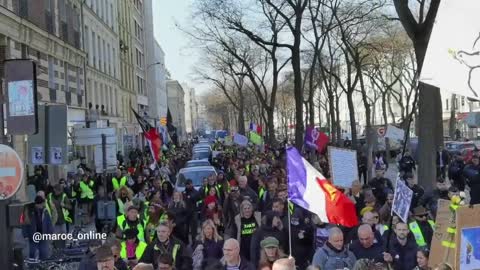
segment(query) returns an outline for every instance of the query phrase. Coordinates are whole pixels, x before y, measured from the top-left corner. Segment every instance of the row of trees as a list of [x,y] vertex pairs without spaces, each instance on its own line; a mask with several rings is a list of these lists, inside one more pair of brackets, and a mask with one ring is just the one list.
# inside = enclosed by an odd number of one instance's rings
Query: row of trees
[[[216,116],[223,125],[231,125],[227,119],[233,112],[237,132],[245,133],[245,119],[264,123],[266,139],[270,142],[276,141],[275,120],[282,134],[288,134],[289,125],[295,125],[295,145],[300,148],[303,144],[305,126],[325,122],[333,142],[341,140],[340,103],[346,100],[348,109],[352,146],[358,148],[357,120],[358,106],[354,100],[361,100],[365,117],[367,148],[370,153],[373,145],[372,117],[377,109],[382,110],[383,125],[394,123],[408,130],[413,118],[417,118],[420,127],[418,131],[421,147],[424,153],[420,162],[434,168],[433,158],[427,156],[441,143],[441,139],[429,140],[424,138],[441,138],[441,101],[438,89],[427,91],[418,91],[417,79],[423,62],[429,37],[440,0],[418,0],[414,1],[396,0],[308,0],[197,0],[193,6],[192,25],[187,32],[202,51],[203,58],[196,70],[201,78],[212,83],[214,89],[204,98],[210,113]],[[400,106],[400,117],[393,114],[392,102]],[[434,175],[423,172],[428,181],[433,181]]]

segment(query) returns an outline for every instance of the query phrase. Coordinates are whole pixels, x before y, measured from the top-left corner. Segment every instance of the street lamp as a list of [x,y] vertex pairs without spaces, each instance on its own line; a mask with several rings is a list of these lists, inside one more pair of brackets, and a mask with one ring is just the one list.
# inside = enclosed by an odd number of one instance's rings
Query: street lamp
[[148,71],[149,68],[156,65],[163,65],[162,62],[154,62],[156,63],[152,63],[147,66],[146,70]]

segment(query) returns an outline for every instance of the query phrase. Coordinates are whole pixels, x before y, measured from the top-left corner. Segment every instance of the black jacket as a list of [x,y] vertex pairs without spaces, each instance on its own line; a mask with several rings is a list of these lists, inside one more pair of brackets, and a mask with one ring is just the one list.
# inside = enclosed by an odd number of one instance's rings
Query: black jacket
[[357,260],[362,259],[368,259],[373,260],[376,262],[383,262],[383,256],[384,248],[382,244],[378,242],[374,243],[371,247],[367,248],[363,247],[358,240],[356,240],[350,245],[350,249],[354,254],[357,259]]
[[390,242],[389,250],[391,255],[394,259],[393,265],[395,270],[410,270],[416,267],[416,256],[418,249],[417,245],[413,237],[408,237],[407,243],[404,247],[399,243],[397,238],[393,237]]
[[[239,265],[239,270],[254,270],[256,269],[253,264],[244,258],[241,258],[240,267]],[[226,270],[228,269],[226,265],[224,265],[224,269]]]
[[189,214],[191,214],[195,211],[199,211],[199,208],[197,204],[201,199],[200,193],[196,190],[193,188],[194,189],[190,190],[185,189],[182,194],[186,205],[187,210],[188,208]]
[[145,263],[149,264],[153,264],[155,270],[157,267],[157,258],[163,254],[170,254],[173,258],[173,251],[175,246],[178,246],[177,251],[175,257],[175,268],[179,270],[190,270],[192,267],[192,263],[191,254],[187,250],[183,242],[174,238],[170,238],[167,244],[160,243],[158,240],[148,245],[139,261]]
[[480,166],[476,166],[472,164],[465,166],[463,173],[467,181],[467,183],[470,188],[470,194],[471,198],[470,203],[471,205],[478,204],[480,203]]

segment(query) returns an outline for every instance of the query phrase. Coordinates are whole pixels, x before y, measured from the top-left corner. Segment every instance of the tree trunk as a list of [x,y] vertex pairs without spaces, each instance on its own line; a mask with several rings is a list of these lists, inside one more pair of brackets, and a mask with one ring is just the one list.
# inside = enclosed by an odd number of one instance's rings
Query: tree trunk
[[336,121],[335,120],[335,114],[338,109],[336,109],[335,104],[334,96],[329,94],[328,99],[328,108],[329,106],[328,113],[329,113],[327,116],[328,125],[330,133],[330,136],[333,144],[337,142],[337,131],[334,129],[339,125],[335,125]]
[[454,94],[452,94],[451,99],[450,117],[449,124],[449,135],[451,139],[453,139],[455,134],[456,124],[456,120],[455,115],[456,113],[455,108],[456,110],[455,104],[456,106],[455,98],[456,100],[456,95]]
[[267,135],[268,140],[267,142],[272,145],[275,141],[275,137],[274,120],[274,110],[272,109],[268,109],[270,110],[266,110],[267,115],[267,119],[266,128],[268,131],[268,137]]
[[315,126],[315,108],[313,96],[314,93],[312,91],[312,96],[309,100],[308,102],[309,104],[309,123],[311,126]]
[[[388,124],[387,104],[387,99],[386,97],[387,93],[385,92],[383,93],[382,94],[382,111],[384,126],[385,131],[387,130]],[[385,142],[386,160],[388,164],[390,161],[390,145],[389,138],[385,137]]]
[[245,109],[243,93],[240,91],[239,105],[238,120],[237,126],[237,130],[239,134],[245,135]]
[[[336,123],[332,123],[336,128],[337,143],[340,143],[342,140],[342,130],[341,125],[340,114],[339,109],[335,109],[334,108],[335,112]],[[335,108],[339,108],[339,104],[340,100],[338,96],[336,96],[335,99]]]
[[438,106],[439,104],[441,109],[441,102],[440,89],[424,83],[419,83],[419,101],[418,124],[419,128],[418,141],[418,156],[417,160],[419,164],[418,169],[418,184],[422,186],[426,189],[431,190],[435,185],[437,177],[436,173],[436,151],[439,145],[443,144],[443,128],[441,124],[441,114],[438,113]]
[[353,92],[349,92],[348,94],[347,92],[347,101],[349,112],[350,125],[351,131],[351,135],[352,149],[357,149],[357,136],[356,123],[355,110],[353,100]]

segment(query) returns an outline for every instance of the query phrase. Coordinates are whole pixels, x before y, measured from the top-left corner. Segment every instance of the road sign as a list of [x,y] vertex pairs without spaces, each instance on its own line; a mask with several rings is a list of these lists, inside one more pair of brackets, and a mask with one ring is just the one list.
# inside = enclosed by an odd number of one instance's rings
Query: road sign
[[23,179],[23,174],[24,166],[22,161],[16,152],[11,148],[5,145],[0,144],[0,200],[5,200],[10,198],[15,195],[22,183]]
[[116,134],[115,128],[83,128],[75,130],[74,135],[79,138],[86,137],[101,137],[102,133],[103,134],[107,136],[115,136]]
[[40,165],[45,164],[45,157],[43,147],[32,147],[31,156],[32,154],[32,164],[35,165]]
[[62,164],[63,156],[63,152],[61,147],[50,147],[50,164],[54,165],[58,165]]
[[[87,137],[75,138],[75,145],[80,146],[100,145],[102,144],[102,140],[100,135],[99,137],[90,137],[92,138]],[[116,137],[114,136],[107,136],[106,139],[106,143],[109,144],[115,144],[116,142]]]
[[385,129],[384,127],[380,127],[377,129],[377,133],[380,137],[384,137],[385,133]]
[[[117,164],[117,157],[116,159],[117,148],[116,144],[107,144],[105,148],[106,152],[106,170],[109,171],[115,171]],[[98,144],[95,148],[95,165],[97,173],[102,173],[103,171],[103,157],[102,146]]]
[[102,134],[106,135],[106,144],[116,144],[116,132],[115,128],[84,128],[80,129],[76,129],[74,132],[74,136],[75,144],[79,146],[102,145]]

